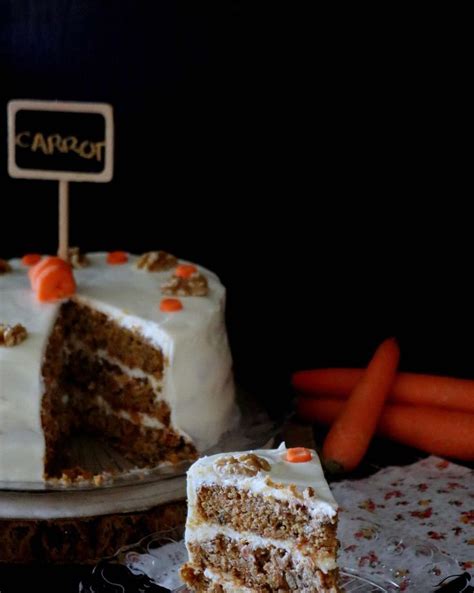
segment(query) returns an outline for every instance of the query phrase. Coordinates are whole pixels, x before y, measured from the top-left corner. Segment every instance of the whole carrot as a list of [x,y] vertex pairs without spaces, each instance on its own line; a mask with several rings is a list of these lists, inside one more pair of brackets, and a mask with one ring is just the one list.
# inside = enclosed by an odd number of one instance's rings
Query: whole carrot
[[398,345],[394,337],[384,341],[377,349],[367,367],[331,428],[324,442],[323,449],[323,456],[326,462],[332,465],[340,466],[343,470],[348,471],[355,469],[362,459],[374,434],[387,397],[395,379],[400,354]]
[[[388,400],[392,403],[402,403],[426,406],[431,406],[474,413],[474,380],[422,374],[398,372]],[[346,399],[352,391],[364,373],[364,369],[348,368],[331,368],[294,372],[292,379],[293,386],[300,392],[312,397]]]
[[[397,404],[386,404],[378,423],[377,434],[423,451],[445,457],[449,457],[466,461],[474,461],[474,414],[425,406],[416,406]],[[344,402],[333,399],[313,399],[300,396],[297,401],[298,415],[303,419],[324,424],[332,424],[344,408]]]

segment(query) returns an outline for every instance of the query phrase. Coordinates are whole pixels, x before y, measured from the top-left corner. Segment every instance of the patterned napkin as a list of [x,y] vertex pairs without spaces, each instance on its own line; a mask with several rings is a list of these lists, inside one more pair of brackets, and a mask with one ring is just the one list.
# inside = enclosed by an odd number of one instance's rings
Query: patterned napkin
[[474,471],[433,456],[408,466],[385,468],[369,478],[356,481],[347,480],[330,485],[335,497],[341,507],[339,537],[341,542],[340,563],[346,569],[379,581],[390,590],[429,592],[446,576],[474,570]]

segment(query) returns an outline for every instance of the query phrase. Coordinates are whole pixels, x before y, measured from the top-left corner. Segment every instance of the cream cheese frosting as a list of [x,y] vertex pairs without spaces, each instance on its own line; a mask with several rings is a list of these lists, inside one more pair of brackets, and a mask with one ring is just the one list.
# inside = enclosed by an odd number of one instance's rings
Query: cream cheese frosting
[[[254,494],[262,494],[281,500],[306,505],[311,516],[319,520],[326,518],[331,519],[336,516],[338,507],[326,481],[318,455],[313,450],[311,460],[303,463],[293,463],[286,460],[287,447],[283,442],[279,448],[270,450],[266,449],[256,450],[244,453],[252,453],[266,460],[270,466],[270,471],[261,471],[255,476],[246,476],[239,473],[232,475],[227,475],[221,472],[216,465],[217,460],[231,456],[238,458],[244,452],[225,453],[202,457],[192,465],[187,474],[187,487],[189,511],[188,516],[192,524],[193,510],[196,503],[196,493],[202,485],[233,486],[246,490]],[[307,488],[313,488],[313,493],[310,497],[307,493]]]
[[[172,426],[192,440],[199,452],[203,452],[217,442],[222,433],[231,428],[237,419],[231,357],[224,320],[225,289],[215,274],[199,266],[198,271],[207,277],[210,293],[205,297],[180,297],[184,308],[176,313],[164,313],[158,308],[162,295],[160,288],[170,277],[173,271],[149,272],[135,268],[137,256],[130,255],[127,264],[110,266],[106,261],[106,253],[88,254],[90,266],[74,270],[78,291],[73,299],[104,313],[121,326],[138,332],[153,345],[161,349],[167,361],[160,396],[170,405]],[[43,358],[49,335],[58,314],[60,303],[39,303],[30,287],[26,267],[16,258],[10,262],[13,271],[0,276],[0,322],[13,325],[20,323],[28,330],[28,339],[13,348],[0,347],[0,481],[43,481],[44,437],[41,425],[41,404],[43,392],[41,373]]]

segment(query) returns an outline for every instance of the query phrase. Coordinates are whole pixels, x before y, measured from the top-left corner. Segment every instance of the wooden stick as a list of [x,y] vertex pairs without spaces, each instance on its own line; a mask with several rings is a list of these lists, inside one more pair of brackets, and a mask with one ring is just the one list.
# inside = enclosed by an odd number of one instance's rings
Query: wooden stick
[[68,181],[64,180],[59,180],[59,241],[58,256],[67,262],[69,259],[69,188]]

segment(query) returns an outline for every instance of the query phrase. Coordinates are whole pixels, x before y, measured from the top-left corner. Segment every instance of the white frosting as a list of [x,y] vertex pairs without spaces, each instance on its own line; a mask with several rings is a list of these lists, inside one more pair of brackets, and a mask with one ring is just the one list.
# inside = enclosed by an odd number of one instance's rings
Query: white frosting
[[98,349],[94,355],[118,367],[124,374],[137,379],[147,379],[156,396],[156,399],[160,399],[160,395],[162,390],[162,382],[152,375],[143,371],[142,369],[136,368],[131,368],[125,365],[115,358],[111,356],[104,350]]
[[[73,271],[78,287],[75,299],[107,314],[122,326],[139,331],[148,341],[162,350],[167,360],[160,397],[170,404],[172,424],[183,434],[188,435],[200,451],[204,451],[217,442],[221,434],[231,427],[237,419],[232,372],[232,364],[224,321],[225,289],[215,274],[199,267],[209,282],[209,295],[205,297],[180,297],[184,309],[175,313],[164,313],[159,310],[159,303],[163,296],[159,287],[171,276],[172,272],[151,272],[135,269],[136,256],[131,256],[125,265],[107,265],[105,252],[88,255],[91,266]],[[41,383],[41,365],[49,334],[57,316],[59,303],[39,303],[30,287],[26,268],[17,260],[11,260],[12,272],[0,276],[0,323],[25,325],[29,338],[13,348],[0,347],[0,481],[41,481],[43,477],[44,439],[40,417],[43,389]]]
[[[234,486],[241,490],[246,490],[254,494],[260,494],[296,504],[304,504],[308,509],[310,516],[317,521],[334,518],[337,513],[337,505],[326,481],[317,453],[312,450],[312,460],[302,463],[293,463],[286,460],[287,447],[283,444],[277,449],[269,450],[265,449],[252,451],[256,455],[265,459],[270,465],[270,471],[261,471],[255,476],[247,476],[240,474],[227,475],[218,469],[215,464],[218,459],[229,456],[238,457],[244,453],[224,453],[200,458],[189,468],[187,476],[188,502],[189,511],[188,516],[188,523],[192,523],[195,519],[194,512],[197,492],[202,485]],[[304,493],[310,486],[314,491],[314,496],[308,496]],[[291,485],[296,486],[299,496],[292,491]]]
[[127,420],[133,424],[138,424],[146,428],[159,429],[165,428],[165,425],[155,417],[145,413],[137,412],[133,415],[123,409],[115,409],[101,396],[97,396],[93,399],[100,409],[101,408],[106,415],[111,415],[121,419]]

